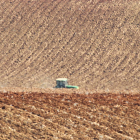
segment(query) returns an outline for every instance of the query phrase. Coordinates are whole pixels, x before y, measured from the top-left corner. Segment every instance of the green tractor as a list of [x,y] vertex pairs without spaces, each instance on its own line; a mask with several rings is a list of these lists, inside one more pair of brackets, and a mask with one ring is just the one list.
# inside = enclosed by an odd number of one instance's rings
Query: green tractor
[[66,78],[59,78],[57,79],[56,80],[56,87],[54,88],[70,88],[79,89],[79,87],[77,86],[68,85],[68,79]]

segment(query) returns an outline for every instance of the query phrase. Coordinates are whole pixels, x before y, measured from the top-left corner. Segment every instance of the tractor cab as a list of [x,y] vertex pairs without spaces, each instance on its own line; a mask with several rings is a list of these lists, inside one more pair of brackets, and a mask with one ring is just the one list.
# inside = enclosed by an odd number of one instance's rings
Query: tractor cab
[[56,80],[56,88],[66,88],[67,84],[68,86],[67,78],[59,78],[57,79]]
[[68,79],[66,78],[59,78],[57,79],[56,80],[56,87],[54,88],[72,88],[79,89],[79,87],[77,86],[68,85]]

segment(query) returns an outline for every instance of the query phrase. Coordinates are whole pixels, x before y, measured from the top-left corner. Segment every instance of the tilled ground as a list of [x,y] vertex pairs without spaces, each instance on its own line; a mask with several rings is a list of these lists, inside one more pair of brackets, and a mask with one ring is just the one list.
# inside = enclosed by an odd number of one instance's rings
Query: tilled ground
[[140,139],[140,94],[128,94],[120,93],[122,94],[100,93],[91,94],[88,92],[85,94],[81,94],[72,92],[62,93],[63,89],[62,92],[51,93],[25,92],[10,92],[0,93],[0,139],[4,140],[5,139],[54,139],[111,139],[126,139],[130,140],[135,139]]
[[0,87],[29,87],[46,88],[55,86],[55,79],[61,77],[69,78],[70,84],[79,86],[80,88],[93,89],[125,90],[140,90],[140,13],[140,5],[139,0],[123,0],[125,1],[117,0],[23,0],[1,0],[0,3]]

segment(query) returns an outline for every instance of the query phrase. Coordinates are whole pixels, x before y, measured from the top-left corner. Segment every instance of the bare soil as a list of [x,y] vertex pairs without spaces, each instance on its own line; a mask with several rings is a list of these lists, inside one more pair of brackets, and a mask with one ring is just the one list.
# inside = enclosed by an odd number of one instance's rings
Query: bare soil
[[60,92],[48,93],[26,92],[10,92],[0,93],[0,138],[3,139],[66,139],[127,139],[140,139],[140,94],[127,94],[123,93],[119,94],[105,93],[99,94],[101,93],[89,94],[91,93],[82,94],[69,92],[65,93]]
[[140,5],[138,0],[129,1],[131,0],[120,1],[116,0],[95,0],[91,1],[83,0],[78,1],[74,0],[61,1],[61,0],[43,0],[31,1],[27,0],[21,1],[17,0],[5,1],[1,0],[0,3],[1,8],[0,11],[0,63],[0,87],[11,87],[34,88],[50,88],[55,86],[55,79],[59,77],[64,77],[69,78],[70,84],[80,86],[80,88],[94,90],[135,90],[139,91],[140,87],[139,77],[140,78],[139,66],[140,52],[139,48],[140,44],[140,15],[139,17],[140,9]]
[[[140,60],[140,4],[139,0],[55,0],[0,0],[0,140],[14,139],[23,140],[43,139],[48,140],[59,139],[63,140],[70,139],[95,139],[104,140],[113,139],[124,139],[131,140],[140,139]],[[81,90],[53,89],[55,85],[55,78],[64,77],[69,79],[69,84],[79,86]]]

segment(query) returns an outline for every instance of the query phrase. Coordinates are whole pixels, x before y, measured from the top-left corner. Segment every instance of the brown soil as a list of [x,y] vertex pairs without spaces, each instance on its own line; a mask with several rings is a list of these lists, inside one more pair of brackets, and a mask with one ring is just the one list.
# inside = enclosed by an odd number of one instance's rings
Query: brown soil
[[65,77],[70,79],[70,84],[80,86],[80,88],[96,90],[135,90],[139,91],[140,87],[139,77],[140,78],[139,66],[140,52],[139,48],[140,44],[140,15],[139,17],[140,9],[140,5],[138,0],[131,1],[129,0],[95,0],[91,1],[83,0],[68,0],[64,1],[58,0],[55,1],[51,0],[26,0],[22,1],[16,0],[7,1],[1,0],[0,3],[1,8],[0,11],[0,63],[0,87],[24,87],[29,88],[33,87],[38,88],[46,88],[55,86],[55,79],[59,77]]
[[7,92],[5,93],[0,93],[0,139],[4,140],[5,139],[29,139],[64,139],[106,139],[104,140],[113,139],[127,139],[131,140],[136,139],[140,139],[140,94],[109,94],[111,93],[93,94],[88,93],[84,94],[72,93],[70,92],[64,93],[58,92],[60,93],[45,93],[15,92]]
[[[46,139],[46,140],[53,139],[90,139],[130,139],[140,139],[140,46],[140,4],[139,0],[56,0],[0,0],[0,140],[15,139],[21,140]],[[81,90],[53,89],[55,85],[55,79],[59,77],[64,77],[68,78],[70,84],[79,86]]]

